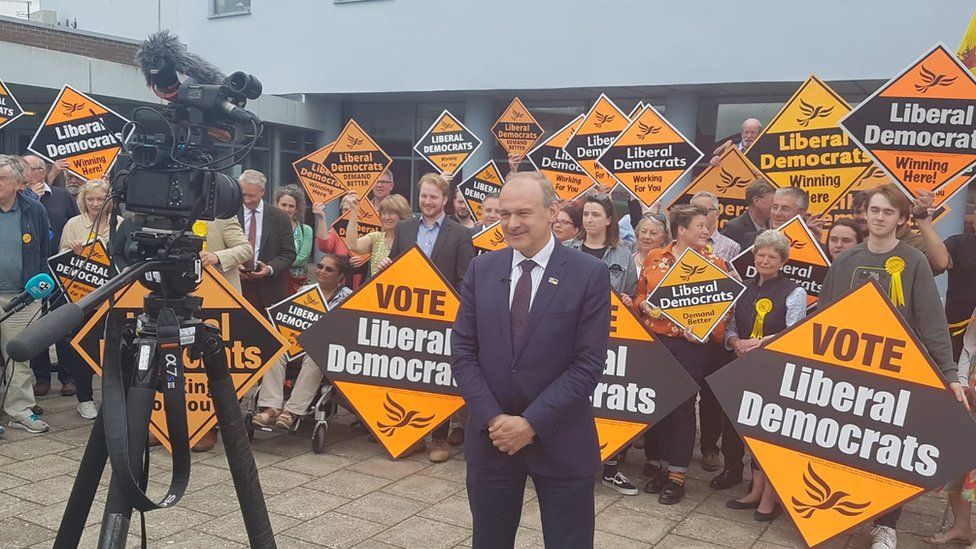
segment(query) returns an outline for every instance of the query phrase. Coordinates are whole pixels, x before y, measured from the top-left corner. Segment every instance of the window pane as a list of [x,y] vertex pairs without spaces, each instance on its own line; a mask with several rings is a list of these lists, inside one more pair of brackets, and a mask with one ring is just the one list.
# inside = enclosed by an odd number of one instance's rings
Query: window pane
[[251,4],[251,0],[213,0],[213,15],[221,15],[239,13],[250,13]]

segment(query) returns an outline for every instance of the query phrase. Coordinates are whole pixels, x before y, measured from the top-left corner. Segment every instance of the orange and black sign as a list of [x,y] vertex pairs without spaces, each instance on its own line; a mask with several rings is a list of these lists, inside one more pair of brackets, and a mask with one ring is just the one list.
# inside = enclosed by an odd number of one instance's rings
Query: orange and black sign
[[561,199],[570,201],[575,199],[594,185],[594,181],[583,169],[564,149],[570,139],[582,124],[584,116],[581,114],[539,145],[528,154],[528,158],[535,168],[541,173],[552,183],[557,194]]
[[129,121],[98,102],[68,85],[64,85],[27,148],[50,162],[65,160],[69,162],[68,171],[86,180],[102,178],[107,175],[122,147],[122,128]]
[[481,221],[483,216],[483,201],[488,195],[500,193],[504,181],[494,160],[487,163],[478,171],[457,186],[457,191],[461,193],[472,214],[477,221]]
[[354,120],[350,119],[334,143],[324,161],[325,167],[342,187],[364,199],[381,174],[391,166],[392,160]]
[[722,155],[718,166],[709,166],[697,176],[685,190],[667,207],[670,208],[679,203],[687,204],[697,192],[710,192],[716,195],[720,204],[719,220],[718,225],[719,229],[723,228],[728,221],[740,215],[746,211],[748,205],[745,197],[746,189],[756,178],[755,169],[737,147],[728,147]]
[[815,546],[872,519],[916,496],[944,485],[976,467],[976,421],[952,395],[932,360],[875,280],[869,280],[771,340],[709,376],[707,380],[737,432],[742,435],[808,545]]
[[611,314],[610,337],[605,366],[602,377],[591,398],[599,441],[602,460],[610,459],[649,427],[665,417],[679,405],[699,392],[698,386],[660,341],[653,336],[621,301],[617,293],[611,292]]
[[415,151],[441,173],[457,174],[463,165],[482,144],[481,140],[448,111],[444,110],[414,147]]
[[509,155],[523,156],[534,147],[544,134],[544,130],[517,96],[500,117],[490,131]]
[[701,159],[703,153],[666,120],[653,106],[645,106],[602,154],[598,159],[598,163],[645,205],[649,207],[663,195]]
[[278,331],[290,344],[285,354],[286,360],[290,361],[304,356],[305,351],[297,341],[297,337],[323,316],[328,310],[327,302],[318,284],[314,284],[283,300],[267,308],[267,314],[272,324]]
[[75,303],[118,274],[118,270],[113,264],[104,245],[101,240],[95,240],[83,247],[80,253],[68,250],[48,258],[48,265],[68,301]]
[[1,128],[12,122],[24,114],[24,111],[14,96],[10,91],[8,86],[2,81],[0,81],[0,128]]
[[335,143],[333,142],[309,154],[293,163],[293,169],[306,192],[312,204],[329,202],[344,195],[347,191],[325,166],[326,159],[329,155]]
[[[285,353],[290,344],[268,321],[263,314],[256,309],[212,267],[207,267],[203,272],[202,282],[193,295],[203,297],[203,305],[197,317],[219,328],[224,345],[230,374],[236,388],[237,397],[242,398],[257,382],[268,368]],[[143,299],[149,292],[141,285],[136,283],[119,292],[112,309],[107,302],[88,320],[72,341],[72,345],[91,368],[100,375],[104,344],[105,317],[108,313],[134,317],[143,312]],[[209,392],[209,385],[202,360],[190,358],[186,347],[183,356],[188,430],[191,446],[200,440],[216,423],[215,411]],[[170,448],[162,394],[157,392],[150,423],[150,430],[166,447]]]
[[[373,232],[380,232],[383,230],[381,218],[379,214],[373,206],[370,200],[360,200],[359,205],[359,211],[357,219],[357,238],[361,238]],[[352,212],[348,211],[341,214],[333,223],[331,227],[341,239],[345,239],[349,222]],[[350,251],[351,256],[370,258],[371,253],[359,254]]]
[[472,243],[479,254],[491,251],[499,250],[508,247],[504,232],[499,222],[497,221],[472,236]]
[[564,147],[565,152],[581,166],[585,173],[589,175],[604,192],[609,192],[617,182],[598,162],[599,158],[615,139],[630,123],[625,113],[605,95],[601,94],[577,130],[572,136]]
[[395,459],[464,406],[451,373],[451,331],[460,303],[459,296],[416,244],[297,338],[299,342],[327,377],[340,391],[366,425]]
[[[796,216],[777,230],[786,236],[790,245],[789,259],[782,268],[782,273],[806,291],[809,306],[815,305],[822,288],[822,284],[831,263],[821,245],[813,235],[800,216]],[[744,279],[754,278],[757,274],[755,267],[754,246],[750,246],[731,261],[732,265]]]
[[651,292],[646,301],[652,307],[654,316],[663,315],[679,326],[689,330],[699,341],[704,342],[746,288],[740,282],[721,269],[717,267],[693,249],[687,248],[677,259],[674,264],[655,289]]
[[628,115],[628,119],[632,120],[642,112],[646,106],[651,106],[648,104],[646,104],[642,101],[638,101],[638,102]]
[[794,94],[746,152],[746,156],[767,178],[776,187],[797,187],[809,192],[809,212],[814,215],[824,213],[845,194],[859,177],[870,165],[870,159],[837,124],[850,110],[850,105],[816,76],[811,76]]
[[910,194],[915,195],[920,187],[933,192],[948,184],[976,161],[976,78],[943,44],[939,43],[885,84],[842,120],[841,124],[855,142],[868,152],[887,173]]

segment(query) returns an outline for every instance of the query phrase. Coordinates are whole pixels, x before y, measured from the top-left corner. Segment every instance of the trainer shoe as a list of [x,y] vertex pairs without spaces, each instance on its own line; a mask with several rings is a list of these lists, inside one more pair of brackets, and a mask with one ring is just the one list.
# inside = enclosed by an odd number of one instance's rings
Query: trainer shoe
[[3,437],[5,432],[4,428],[1,425],[0,427],[0,437]]
[[18,421],[11,420],[8,425],[12,428],[21,429],[33,434],[38,434],[46,432],[49,430],[49,425],[43,421],[36,415],[33,414],[23,419]]
[[873,541],[870,549],[896,549],[897,545],[897,535],[894,528],[883,526],[875,526],[872,531]]
[[281,411],[270,407],[268,407],[253,416],[252,421],[253,425],[260,428],[274,428],[275,420]]
[[602,480],[602,484],[623,495],[634,496],[638,494],[639,492],[638,488],[628,480],[626,476],[619,472],[615,475],[611,477],[603,476]]
[[77,404],[77,410],[80,416],[85,419],[89,420],[93,420],[97,417],[98,409],[93,401],[87,401]]

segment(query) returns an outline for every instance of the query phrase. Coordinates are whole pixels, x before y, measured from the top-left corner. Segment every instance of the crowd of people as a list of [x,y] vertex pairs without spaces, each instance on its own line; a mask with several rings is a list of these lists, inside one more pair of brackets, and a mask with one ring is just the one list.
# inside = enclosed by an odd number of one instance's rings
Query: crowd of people
[[[974,386],[976,353],[976,242],[973,229],[942,241],[931,220],[933,197],[929,192],[913,202],[891,184],[857,193],[853,217],[833,219],[825,235],[823,220],[808,213],[809,197],[801,187],[776,188],[759,176],[745,190],[745,211],[721,225],[721,205],[716,195],[703,191],[667,211],[657,206],[646,208],[633,198],[619,210],[608,189],[594,188],[572,202],[551,198],[543,180],[543,205],[552,208],[544,234],[567,249],[590,257],[606,266],[610,286],[701,387],[700,394],[687,400],[632,444],[644,453],[643,490],[667,506],[683,500],[697,436],[703,469],[717,473],[710,483],[715,490],[727,490],[744,483],[745,446],[704,380],[729,362],[760,348],[772,337],[807,316],[807,292],[781,272],[790,257],[790,242],[777,228],[799,215],[824,246],[832,262],[818,299],[827,305],[870,276],[887,288],[901,288],[891,300],[937,364],[961,405],[969,406],[964,389]],[[202,264],[215,266],[259,311],[317,283],[332,308],[415,244],[461,294],[475,251],[471,236],[499,220],[511,242],[535,230],[496,193],[483,198],[481,221],[476,220],[449,175],[425,174],[417,181],[419,215],[413,215],[408,199],[395,193],[392,172],[384,172],[367,198],[346,195],[339,206],[348,219],[343,235],[327,225],[325,204],[311,204],[315,227],[306,224],[306,195],[298,185],[281,186],[267,204],[267,178],[256,170],[245,170],[239,177],[244,202],[237,218],[207,222]],[[32,276],[45,270],[47,257],[100,240],[117,255],[132,224],[125,220],[112,232],[108,215],[114,207],[106,180],[83,181],[67,171],[63,162],[49,165],[37,156],[0,156],[0,306],[9,302]],[[746,291],[704,344],[645,301],[684,250],[691,249],[739,279],[731,260],[752,246],[756,276],[743,281]],[[273,364],[262,380],[254,426],[291,430],[309,408],[324,375],[306,355],[289,397],[285,397],[286,362]],[[10,427],[37,434],[50,430],[34,398],[51,392],[52,361],[47,353],[28,364],[11,363],[6,370],[4,410]],[[64,339],[55,346],[61,396],[77,398],[77,412],[88,420],[96,417],[91,370]],[[727,502],[729,508],[751,510],[756,521],[773,521],[781,510],[761,469],[753,461],[748,489]],[[969,511],[976,489],[976,475],[971,473],[949,488],[955,524],[931,541],[970,540]],[[432,463],[446,462],[465,439],[465,413],[433,431],[430,445],[419,444],[408,453],[426,450]],[[61,296],[28,307],[1,323],[0,343],[4,347],[32,318],[65,302]],[[636,497],[642,490],[618,468],[631,447],[604,463],[601,483],[622,494]],[[895,547],[898,508],[875,521],[875,548]],[[713,165],[727,146],[747,147],[760,131],[758,120],[745,121],[739,141],[718,147]],[[379,229],[364,235],[359,232],[363,203],[368,200],[379,215]],[[509,180],[539,181],[536,172],[519,172],[521,158],[511,156]],[[935,276],[948,273],[948,293],[944,307],[936,287]],[[217,442],[212,431],[193,448],[205,452]],[[514,266],[512,279],[535,268]],[[513,288],[512,308],[519,304],[518,288]],[[310,278],[309,261],[320,256]]]

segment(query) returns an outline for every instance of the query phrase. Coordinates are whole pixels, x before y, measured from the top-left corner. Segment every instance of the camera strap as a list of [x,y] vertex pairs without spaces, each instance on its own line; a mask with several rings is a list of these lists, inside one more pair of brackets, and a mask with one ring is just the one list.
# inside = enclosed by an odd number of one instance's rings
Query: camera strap
[[[162,309],[157,318],[157,337],[136,338],[129,349],[121,349],[122,315],[110,311],[106,325],[103,377],[104,401],[102,405],[107,449],[115,477],[134,508],[143,512],[172,506],[180,500],[188,485],[190,469],[190,454],[185,402],[183,367],[179,320],[172,309]],[[148,427],[160,379],[173,464],[170,486],[160,502],[153,502],[146,494],[140,481],[144,472],[141,459],[148,436]],[[134,363],[130,386],[126,391],[120,364],[122,356],[130,357]]]

